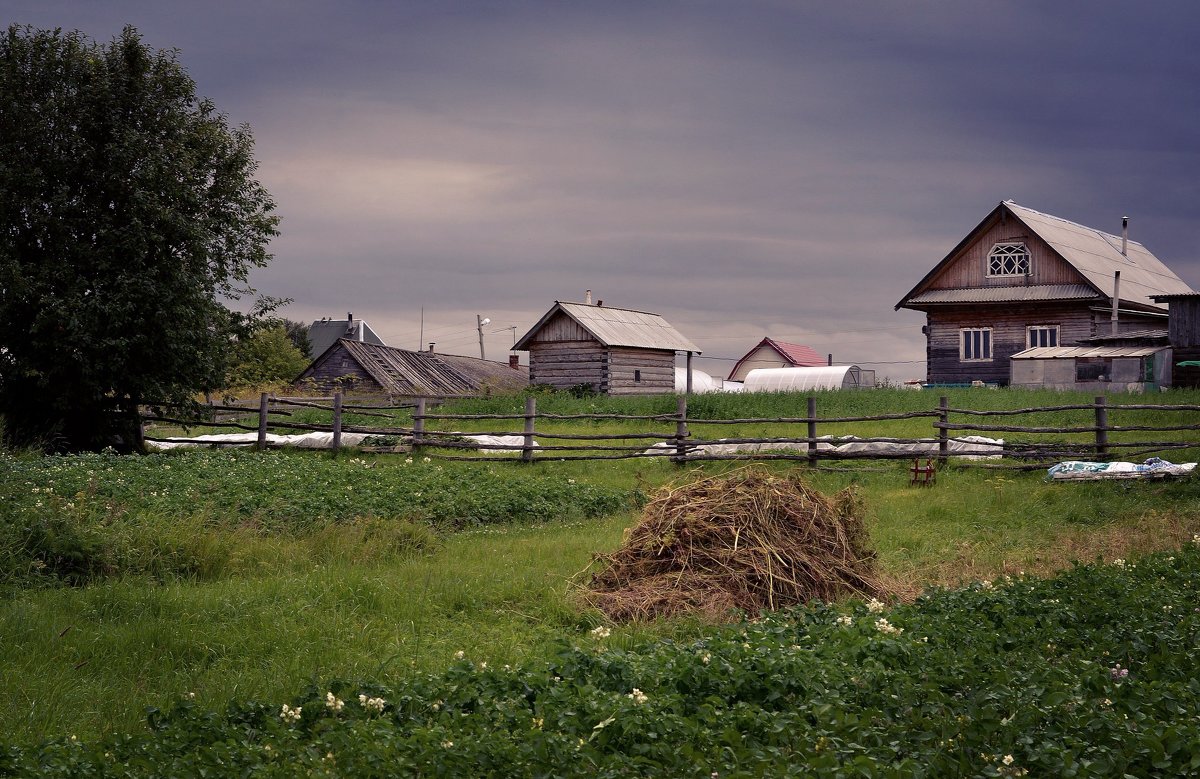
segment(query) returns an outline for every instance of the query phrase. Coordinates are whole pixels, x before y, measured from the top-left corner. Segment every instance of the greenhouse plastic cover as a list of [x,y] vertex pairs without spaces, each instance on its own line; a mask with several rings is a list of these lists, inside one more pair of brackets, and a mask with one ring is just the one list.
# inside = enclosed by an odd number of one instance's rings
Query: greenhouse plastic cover
[[1140,464],[1119,461],[1105,462],[1068,461],[1056,464],[1048,470],[1048,479],[1061,481],[1068,480],[1087,481],[1109,479],[1147,479],[1186,476],[1192,473],[1198,463],[1174,464],[1159,458],[1151,458]]
[[847,378],[851,371],[858,371],[857,366],[850,365],[796,368],[760,368],[751,370],[747,375],[744,384],[744,391],[749,392],[778,392],[835,389],[857,385]]

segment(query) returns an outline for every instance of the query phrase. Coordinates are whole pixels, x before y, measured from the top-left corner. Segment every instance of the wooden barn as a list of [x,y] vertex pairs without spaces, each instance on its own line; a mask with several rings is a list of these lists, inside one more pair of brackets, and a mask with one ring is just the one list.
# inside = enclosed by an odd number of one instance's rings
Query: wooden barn
[[677,353],[699,354],[700,350],[657,314],[587,303],[558,302],[513,346],[515,351],[529,351],[529,380],[531,384],[547,385],[559,389],[589,387],[598,392],[612,395],[673,393],[675,389],[675,362]]
[[1166,303],[1169,308],[1168,340],[1172,351],[1172,373],[1168,384],[1175,387],[1200,388],[1200,293],[1155,295],[1154,299],[1160,303]]
[[923,328],[927,341],[927,382],[943,384],[964,384],[976,381],[1006,385],[1010,382],[1010,358],[1016,353],[1039,347],[1076,346],[1102,334],[1167,327],[1167,309],[1154,296],[1195,293],[1140,243],[1128,240],[1126,228],[1119,237],[1004,200],[895,305],[925,312],[928,320]]
[[517,392],[528,386],[528,376],[514,359],[505,364],[469,357],[411,351],[348,339],[339,339],[316,358],[295,381],[297,385],[323,392],[339,391],[366,394],[382,394],[394,398],[429,397],[470,397]]
[[778,341],[769,337],[765,337],[735,364],[726,380],[744,382],[751,370],[762,368],[790,368],[826,366],[830,360],[807,346]]

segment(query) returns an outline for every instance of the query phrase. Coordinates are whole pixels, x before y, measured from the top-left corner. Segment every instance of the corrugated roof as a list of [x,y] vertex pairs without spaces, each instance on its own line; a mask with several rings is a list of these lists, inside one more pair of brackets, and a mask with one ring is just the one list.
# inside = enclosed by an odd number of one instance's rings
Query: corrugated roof
[[373,344],[384,345],[383,341],[370,327],[364,320],[358,319],[336,320],[328,319],[315,321],[309,326],[307,334],[310,345],[310,359],[319,356],[340,339],[348,339]]
[[927,290],[909,299],[908,303],[921,304],[991,303],[1006,302],[1027,302],[1084,299],[1093,299],[1097,297],[1097,292],[1087,285],[1079,284],[1057,284],[1055,285],[1038,285],[1022,287],[1001,287]]
[[343,339],[338,342],[375,380],[386,392],[396,395],[464,396],[478,394],[485,386],[496,391],[516,391],[528,385],[528,375],[523,371],[511,369],[507,365],[473,358],[414,351]]
[[1104,358],[1135,357],[1142,357],[1161,351],[1165,346],[1063,346],[1059,347],[1036,347],[1027,349],[1012,355],[1012,359],[1049,359],[1095,357]]
[[699,354],[700,349],[657,314],[598,305],[557,301],[552,309],[514,345],[514,350],[526,350],[528,342],[554,314],[560,311],[574,320],[598,341],[605,346],[640,348],[677,351],[688,351]]
[[778,341],[770,338],[764,338],[763,343],[770,345],[796,367],[810,367],[826,365],[827,359],[816,352],[811,347]]
[[1121,300],[1154,307],[1162,307],[1152,299],[1152,295],[1192,293],[1191,288],[1140,243],[1132,240],[1128,241],[1126,256],[1121,254],[1121,237],[1107,233],[1006,201],[1008,208],[1089,280],[1099,291],[1111,296],[1115,271],[1121,271],[1120,292]]

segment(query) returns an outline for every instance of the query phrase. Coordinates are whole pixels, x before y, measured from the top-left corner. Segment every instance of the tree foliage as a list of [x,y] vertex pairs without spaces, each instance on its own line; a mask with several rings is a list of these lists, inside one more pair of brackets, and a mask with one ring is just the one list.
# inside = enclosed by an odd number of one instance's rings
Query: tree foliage
[[253,140],[247,126],[231,127],[210,100],[197,98],[194,84],[172,51],[152,50],[130,26],[105,46],[80,34],[11,26],[0,40],[0,407],[9,443],[64,449],[97,448],[119,438],[130,448],[139,445],[133,421],[138,404],[149,401],[184,402],[198,391],[222,386],[232,339],[247,329],[254,317],[233,312],[222,303],[249,294],[248,273],[268,263],[267,243],[277,232],[271,196],[254,178]]
[[309,364],[306,355],[297,348],[283,324],[258,329],[250,336],[239,340],[234,350],[233,362],[227,376],[227,387],[251,387],[294,380]]

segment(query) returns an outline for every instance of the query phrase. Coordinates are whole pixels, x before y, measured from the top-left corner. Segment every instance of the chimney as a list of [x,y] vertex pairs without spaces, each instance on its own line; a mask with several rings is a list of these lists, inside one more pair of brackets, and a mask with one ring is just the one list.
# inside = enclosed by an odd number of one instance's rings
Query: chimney
[[597,307],[602,307],[603,305],[603,300],[597,300],[597,304],[596,302]]
[[1122,235],[1121,252],[1122,256],[1127,256],[1128,226],[1129,220],[1129,216],[1124,216],[1122,220]]
[[428,351],[431,353],[435,352],[434,351],[435,342],[430,342],[428,346]]
[[827,356],[827,361],[828,359],[827,365],[829,366],[833,366],[833,356],[830,352]]
[[1120,276],[1120,271],[1116,270],[1114,277],[1114,290],[1112,302],[1112,309],[1110,322],[1111,324],[1111,335],[1118,335],[1118,316],[1119,298]]
[[508,364],[511,369],[518,370],[520,366],[519,365],[519,355],[515,354],[509,355],[509,360]]
[[592,292],[589,288],[585,293],[584,303],[590,305],[592,298]]

